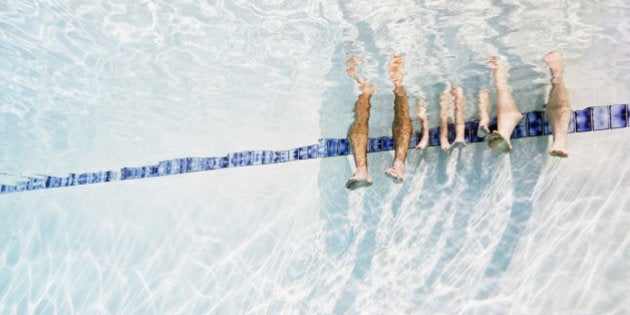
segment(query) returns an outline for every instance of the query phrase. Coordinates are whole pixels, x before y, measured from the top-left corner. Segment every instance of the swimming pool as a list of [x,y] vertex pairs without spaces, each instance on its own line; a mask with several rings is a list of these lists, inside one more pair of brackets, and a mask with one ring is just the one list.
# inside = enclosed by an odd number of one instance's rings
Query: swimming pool
[[[628,270],[628,128],[571,134],[568,159],[549,158],[547,136],[514,140],[511,155],[498,155],[481,142],[447,154],[434,147],[422,152],[410,151],[405,183],[396,186],[382,174],[391,161],[392,151],[368,154],[375,185],[352,193],[343,188],[353,163],[345,156],[108,183],[0,194],[0,313],[347,313],[594,314],[627,312]],[[359,54],[366,62],[361,72],[380,85],[372,101],[371,137],[390,135],[393,95],[384,69],[389,55],[402,52],[407,58],[405,85],[411,98],[426,97],[432,126],[437,126],[437,96],[448,83],[463,85],[467,99],[466,120],[476,118],[475,92],[490,83],[490,73],[484,66],[485,57],[499,53],[510,62],[514,96],[522,111],[540,110],[548,89],[548,74],[540,57],[551,48],[564,52],[573,109],[630,102],[628,7],[621,1],[582,3],[473,1],[453,7],[442,1],[379,1],[371,4],[364,1],[264,1],[257,5],[244,1],[136,2],[108,1],[98,5],[57,5],[28,1],[0,3],[0,161],[3,185],[42,175],[59,176],[145,165],[186,157],[224,156],[233,152],[292,149],[316,143],[319,138],[343,138],[352,120],[352,105],[358,92],[343,68],[348,54]]]

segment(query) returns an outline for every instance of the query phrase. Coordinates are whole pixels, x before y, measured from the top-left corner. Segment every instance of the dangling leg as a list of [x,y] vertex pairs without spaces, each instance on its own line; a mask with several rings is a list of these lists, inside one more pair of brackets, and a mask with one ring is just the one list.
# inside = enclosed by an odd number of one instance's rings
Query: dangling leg
[[417,103],[416,116],[420,120],[421,124],[422,131],[422,135],[421,139],[415,148],[418,149],[424,149],[428,146],[429,134],[429,129],[428,120],[426,114],[426,110],[425,103],[423,99],[419,99]]
[[449,150],[451,146],[448,139],[448,132],[449,114],[451,102],[451,98],[449,94],[445,91],[440,94],[440,115],[439,113],[440,118],[439,137],[441,148],[445,151]]
[[523,116],[518,109],[511,94],[511,89],[508,84],[507,80],[509,75],[507,66],[499,64],[499,57],[490,57],[487,64],[490,68],[494,69],[493,73],[494,77],[494,84],[497,91],[497,117],[498,129],[491,134],[488,138],[488,144],[491,148],[496,149],[504,153],[509,153],[512,149],[510,138],[515,127],[522,120]]
[[394,107],[394,119],[392,129],[395,151],[394,159],[391,168],[387,169],[385,173],[393,178],[398,182],[402,181],[404,175],[407,152],[409,149],[409,144],[412,133],[412,128],[411,120],[409,116],[408,99],[402,84],[403,78],[402,70],[404,65],[404,57],[395,54],[390,60],[389,65],[389,70],[390,78],[395,87],[393,91],[395,96]]
[[453,144],[455,146],[461,146],[465,145],[465,120],[464,116],[465,106],[465,99],[463,93],[462,87],[452,87],[451,94],[454,100],[455,110],[455,138]]
[[560,51],[552,51],[545,55],[543,59],[549,67],[552,77],[551,81],[552,87],[549,95],[549,99],[546,108],[546,115],[549,121],[552,130],[553,140],[551,151],[549,153],[553,156],[564,157],[568,157],[567,141],[568,135],[568,127],[570,119],[571,107],[567,88],[564,83],[563,76],[564,67],[562,57]]
[[362,78],[357,75],[357,67],[358,61],[352,57],[346,63],[348,67],[347,71],[349,76],[357,81],[360,87],[361,93],[358,97],[354,107],[355,115],[355,121],[350,127],[348,135],[352,149],[356,170],[352,177],[349,178],[346,184],[346,188],[353,190],[358,188],[372,185],[373,181],[369,173],[367,165],[368,124],[370,113],[370,99],[375,89],[375,84],[369,83],[366,79]]
[[486,87],[479,92],[479,111],[480,119],[478,133],[478,137],[483,137],[490,133],[489,128],[489,91]]

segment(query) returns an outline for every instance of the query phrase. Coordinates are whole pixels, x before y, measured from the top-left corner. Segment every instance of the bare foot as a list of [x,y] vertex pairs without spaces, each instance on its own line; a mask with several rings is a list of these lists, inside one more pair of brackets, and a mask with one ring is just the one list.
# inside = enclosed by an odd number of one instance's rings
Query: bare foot
[[488,138],[488,144],[490,148],[495,149],[503,153],[507,153],[511,152],[512,148],[509,138],[507,139],[502,135],[496,131],[493,131]]
[[478,133],[478,137],[483,137],[490,133],[489,128],[489,91],[486,87],[479,92],[479,111],[480,119]]
[[402,86],[403,76],[402,71],[404,67],[404,57],[397,55],[393,55],[390,59],[388,65],[388,73],[393,84],[397,87]]
[[359,65],[364,62],[354,57],[350,58],[345,62],[347,67],[347,72],[348,76],[356,81],[359,85],[360,90],[363,94],[372,95],[377,87],[377,83],[370,83],[366,78],[359,76],[358,72]]
[[428,120],[426,116],[426,108],[425,103],[423,99],[419,99],[417,103],[416,116],[420,120],[421,124],[422,132],[422,137],[421,139],[415,148],[418,149],[424,149],[428,147],[429,133],[429,129]]
[[355,172],[352,177],[350,177],[346,183],[346,188],[351,189],[349,190],[354,190],[358,188],[365,187],[372,185],[373,181],[368,171],[367,167],[359,167]]
[[497,56],[493,56],[488,58],[487,66],[493,70],[494,80],[495,87],[498,89],[509,88],[507,81],[509,76],[509,68],[505,65],[501,63],[501,58]]
[[552,83],[557,83],[553,80],[562,80],[563,72],[564,68],[562,56],[559,51],[552,51],[543,56],[543,60],[548,66],[551,72],[552,76]]
[[394,160],[392,167],[386,170],[385,173],[389,176],[393,178],[396,183],[399,183],[403,181],[403,178],[405,170],[405,163],[398,160]]

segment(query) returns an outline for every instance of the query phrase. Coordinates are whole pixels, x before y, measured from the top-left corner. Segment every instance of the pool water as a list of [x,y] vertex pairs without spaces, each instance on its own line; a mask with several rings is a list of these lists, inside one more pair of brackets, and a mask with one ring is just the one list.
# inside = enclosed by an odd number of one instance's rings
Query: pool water
[[[479,142],[446,153],[435,147],[409,153],[404,184],[394,184],[383,173],[394,155],[391,151],[368,154],[368,163],[375,182],[372,187],[350,192],[343,187],[354,166],[350,156],[345,156],[108,183],[0,194],[0,314],[232,314],[236,313],[307,314],[628,314],[628,240],[630,183],[628,128],[570,134],[568,160],[548,156],[549,137],[517,139],[511,154],[501,155]],[[106,1],[96,4],[52,4],[41,1],[9,1],[0,5],[0,184],[12,184],[37,175],[60,176],[143,165],[190,156],[219,156],[247,150],[283,150],[316,143],[321,138],[344,138],[353,118],[352,106],[359,90],[346,75],[344,61],[351,55],[364,60],[360,74],[379,85],[371,103],[370,136],[391,135],[393,94],[386,70],[388,57],[397,53],[406,56],[405,82],[413,115],[417,98],[426,98],[431,126],[438,126],[438,94],[452,84],[465,88],[467,121],[477,119],[476,94],[482,87],[491,87],[491,72],[484,66],[487,56],[499,55],[510,64],[513,93],[521,111],[542,110],[549,88],[549,74],[541,58],[548,50],[559,49],[563,53],[573,109],[630,102],[630,39],[630,7],[621,0],[567,3],[552,1],[470,1],[456,6],[445,1],[229,1]]]

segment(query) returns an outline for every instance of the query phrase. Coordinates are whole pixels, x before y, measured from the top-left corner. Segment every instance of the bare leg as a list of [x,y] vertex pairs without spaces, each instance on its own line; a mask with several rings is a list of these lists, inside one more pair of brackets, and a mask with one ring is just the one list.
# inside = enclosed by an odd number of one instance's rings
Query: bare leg
[[417,107],[416,114],[421,123],[422,133],[422,137],[418,145],[414,148],[419,149],[423,149],[427,148],[428,144],[429,137],[429,129],[428,120],[426,114],[426,107],[423,99],[419,99],[417,103]]
[[551,126],[553,137],[553,142],[551,150],[549,153],[553,156],[564,157],[568,157],[567,143],[568,133],[568,125],[570,120],[571,108],[567,89],[564,83],[563,76],[564,67],[562,57],[560,51],[553,51],[546,54],[543,59],[549,67],[552,77],[551,81],[552,87],[549,95],[549,99],[546,108],[546,114]]
[[452,87],[451,94],[454,99],[455,109],[455,137],[453,145],[457,146],[461,146],[465,145],[465,120],[464,116],[465,104],[465,99],[463,93],[462,87]]
[[367,161],[368,124],[370,113],[370,99],[375,89],[376,85],[370,83],[365,79],[358,76],[357,71],[357,66],[359,62],[356,59],[352,58],[346,62],[348,75],[359,83],[361,93],[358,97],[354,107],[355,115],[355,121],[350,127],[348,135],[352,149],[356,170],[352,177],[349,178],[346,184],[346,188],[353,190],[358,188],[372,185],[373,181],[368,171]]
[[480,119],[478,132],[478,136],[482,137],[490,133],[489,128],[489,119],[490,121],[489,114],[489,91],[486,87],[479,92],[479,111]]
[[448,140],[448,134],[449,112],[451,101],[451,97],[446,91],[440,94],[440,128],[439,126],[440,133],[440,142],[441,148],[445,151],[449,150],[451,146]]
[[407,152],[409,149],[409,144],[413,129],[409,115],[408,101],[407,96],[402,84],[403,78],[402,70],[404,66],[404,57],[395,55],[390,58],[389,65],[389,70],[390,78],[395,87],[393,91],[395,96],[394,107],[394,119],[392,129],[395,150],[395,154],[391,169],[387,169],[385,173],[393,178],[398,182],[402,181],[404,175]]
[[494,83],[497,93],[497,108],[498,130],[494,131],[488,138],[488,144],[491,148],[496,149],[504,153],[509,153],[512,149],[510,138],[515,127],[522,120],[523,116],[518,109],[511,94],[511,90],[507,81],[509,75],[507,66],[499,64],[499,57],[490,57],[487,65],[493,69]]

